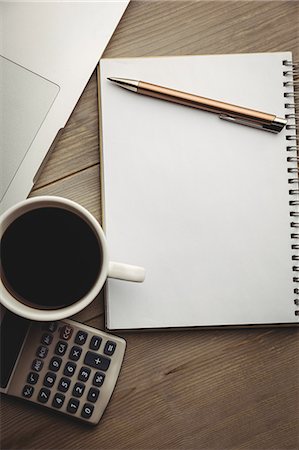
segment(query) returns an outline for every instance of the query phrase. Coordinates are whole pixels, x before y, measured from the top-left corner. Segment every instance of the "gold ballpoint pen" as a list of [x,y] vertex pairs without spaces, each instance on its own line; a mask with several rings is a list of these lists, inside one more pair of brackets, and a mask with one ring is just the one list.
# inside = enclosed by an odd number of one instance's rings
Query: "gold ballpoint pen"
[[277,117],[276,115],[262,112],[207,98],[192,94],[153,84],[147,82],[129,79],[112,77],[108,77],[109,80],[122,87],[136,93],[188,106],[202,110],[218,114],[220,118],[226,120],[240,124],[257,128],[275,133],[279,133],[287,123],[286,119]]

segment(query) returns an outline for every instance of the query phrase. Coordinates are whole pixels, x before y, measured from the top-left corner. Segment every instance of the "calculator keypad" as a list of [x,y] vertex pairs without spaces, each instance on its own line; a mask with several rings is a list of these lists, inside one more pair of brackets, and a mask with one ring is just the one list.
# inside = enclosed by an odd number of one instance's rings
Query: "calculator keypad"
[[20,391],[11,393],[38,403],[94,424],[99,421],[107,405],[117,380],[125,350],[125,341],[121,338],[112,336],[99,330],[68,320],[59,322],[52,322],[45,324],[34,323],[28,339],[26,355],[20,362],[22,366],[22,373],[26,371]]

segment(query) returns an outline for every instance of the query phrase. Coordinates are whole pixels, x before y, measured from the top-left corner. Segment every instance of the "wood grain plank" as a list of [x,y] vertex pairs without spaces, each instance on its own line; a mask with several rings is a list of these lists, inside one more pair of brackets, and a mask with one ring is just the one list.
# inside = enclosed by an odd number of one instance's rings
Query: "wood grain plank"
[[55,195],[68,198],[79,203],[86,208],[101,222],[101,202],[100,179],[99,164],[80,171],[72,175],[64,177],[64,178],[43,187],[33,190],[30,195],[31,197],[43,195]]
[[[70,420],[59,417],[59,426],[65,431],[57,437],[57,417],[43,410],[30,407],[25,408],[18,402],[5,399],[6,413],[3,418],[3,448],[48,448],[49,442],[57,448],[98,448],[99,442],[102,448],[138,449],[143,448],[211,448],[215,449],[264,448],[296,448],[296,400],[292,386],[296,386],[297,378],[294,361],[296,330],[281,329],[277,330],[229,330],[205,331],[126,334],[128,347],[121,375],[113,398],[99,428],[90,430],[80,424],[75,424]],[[12,434],[10,424],[23,417],[17,433]],[[287,381],[282,374],[282,360],[284,374],[288,374]],[[95,318],[90,324],[99,325]]]
[[164,1],[141,1],[132,1],[105,51],[104,57],[139,56],[151,56],[226,53],[255,52],[289,50],[295,51],[298,58],[298,1]]

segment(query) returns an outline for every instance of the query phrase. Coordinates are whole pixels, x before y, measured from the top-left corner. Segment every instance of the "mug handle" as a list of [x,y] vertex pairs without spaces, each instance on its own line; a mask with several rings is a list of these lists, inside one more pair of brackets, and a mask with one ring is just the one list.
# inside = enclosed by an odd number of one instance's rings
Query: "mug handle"
[[123,280],[137,282],[143,282],[145,278],[145,270],[143,267],[125,264],[124,263],[112,262],[110,260],[109,264],[108,273],[108,277]]

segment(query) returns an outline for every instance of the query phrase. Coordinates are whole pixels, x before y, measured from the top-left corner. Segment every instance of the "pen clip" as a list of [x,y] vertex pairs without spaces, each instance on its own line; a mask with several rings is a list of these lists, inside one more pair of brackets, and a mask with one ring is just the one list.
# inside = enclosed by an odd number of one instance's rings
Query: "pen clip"
[[222,114],[218,116],[220,117],[219,118],[227,121],[259,129],[267,131],[274,133],[279,133],[283,128],[287,122],[285,119],[281,119],[277,117],[271,122],[269,123],[257,123],[257,122],[239,118],[234,117]]

